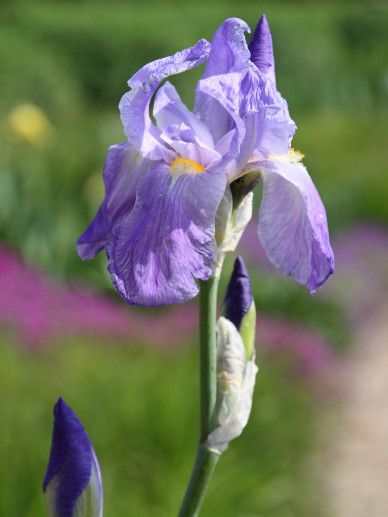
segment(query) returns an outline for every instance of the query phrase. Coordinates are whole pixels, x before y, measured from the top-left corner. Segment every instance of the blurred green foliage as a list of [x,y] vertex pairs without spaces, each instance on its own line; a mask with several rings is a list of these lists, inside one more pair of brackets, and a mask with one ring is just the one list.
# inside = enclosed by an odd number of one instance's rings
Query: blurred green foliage
[[[178,352],[168,353],[145,347],[111,347],[107,362],[106,343],[93,343],[65,345],[61,343],[42,354],[22,354],[13,347],[0,342],[0,375],[2,386],[0,401],[2,412],[0,434],[1,448],[0,476],[2,488],[0,495],[0,515],[31,517],[43,515],[42,479],[47,465],[52,425],[52,407],[60,393],[82,420],[94,445],[102,469],[106,517],[170,516],[176,515],[194,459],[198,417],[197,396],[197,378],[193,374],[193,363],[196,359],[196,349],[185,347]],[[313,407],[311,398],[301,386],[291,384],[283,365],[267,366],[258,376],[253,413],[248,427],[241,438],[233,442],[219,464],[202,513],[203,517],[223,515],[227,517],[312,515],[313,480],[304,460],[313,445]]]

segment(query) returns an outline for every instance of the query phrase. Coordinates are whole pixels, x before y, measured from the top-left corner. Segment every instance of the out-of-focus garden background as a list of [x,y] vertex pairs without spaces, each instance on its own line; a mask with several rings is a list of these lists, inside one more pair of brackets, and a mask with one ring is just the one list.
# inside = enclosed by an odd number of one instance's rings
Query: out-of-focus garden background
[[[0,516],[31,517],[44,515],[41,483],[48,457],[52,422],[51,407],[60,393],[85,423],[100,460],[105,485],[105,516],[175,516],[193,461],[197,432],[197,320],[195,303],[156,311],[126,307],[112,289],[105,270],[105,256],[84,264],[75,254],[75,241],[97,208],[102,196],[101,168],[108,145],[123,140],[117,105],[129,77],[143,64],[193,44],[201,37],[211,38],[216,27],[228,16],[242,17],[253,27],[261,13],[266,12],[273,34],[279,86],[299,127],[294,144],[306,154],[305,162],[326,205],[338,270],[321,291],[313,296],[281,275],[267,262],[258,243],[253,222],[238,249],[249,265],[259,315],[257,345],[259,367],[252,418],[242,437],[234,442],[221,460],[202,513],[203,517],[378,516],[388,515],[386,485],[388,481],[387,428],[388,328],[384,317],[388,304],[388,11],[387,2],[205,1],[38,1],[2,0],[0,7],[0,455]],[[186,101],[192,103],[194,85],[201,72],[197,70],[172,79]]]

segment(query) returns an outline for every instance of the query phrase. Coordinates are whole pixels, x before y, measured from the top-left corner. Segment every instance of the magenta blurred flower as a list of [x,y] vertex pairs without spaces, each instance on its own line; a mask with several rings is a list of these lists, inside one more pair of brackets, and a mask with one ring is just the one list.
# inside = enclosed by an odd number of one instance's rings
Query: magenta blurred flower
[[329,364],[333,357],[329,344],[318,332],[308,329],[300,324],[264,315],[260,315],[258,319],[256,332],[258,341],[263,349],[272,354],[289,359],[293,369],[296,374],[306,376],[312,376],[321,369]]
[[[55,282],[42,274],[27,266],[14,254],[0,247],[0,326],[15,329],[18,340],[26,346],[35,348],[46,345],[57,339],[78,334],[102,337],[108,339],[110,344],[120,342],[148,343],[165,348],[177,347],[189,342],[196,335],[198,324],[197,308],[191,303],[175,307],[149,318],[133,311],[129,313],[123,306],[112,300],[80,287],[68,287]],[[329,356],[328,345],[318,334],[291,323],[278,319],[271,319],[262,315],[257,326],[258,339],[264,346],[278,355],[294,357],[300,371],[307,373],[312,372],[326,363]]]
[[342,307],[350,322],[352,330],[385,307],[388,301],[388,229],[372,223],[365,223],[348,229],[337,236],[334,247],[337,259],[337,281],[324,289],[321,295],[334,300],[336,304]]
[[[56,339],[77,334],[105,337],[111,342],[119,341],[148,342],[167,347],[176,346],[186,340],[196,327],[197,317],[195,309],[190,303],[163,314],[155,314],[151,321],[144,316],[135,312],[128,313],[125,308],[108,298],[94,293],[85,287],[62,285],[23,263],[21,259],[8,250],[0,247],[0,325],[15,330],[17,340],[30,347],[37,347],[47,344]],[[170,330],[174,326],[174,334],[172,337]]]
[[[254,171],[260,171],[264,186],[259,222],[259,237],[270,260],[283,272],[315,291],[334,270],[334,262],[329,240],[325,210],[318,194],[304,166],[300,163],[301,155],[289,148],[296,127],[289,115],[286,101],[277,92],[271,36],[265,16],[260,19],[248,48],[244,33],[251,31],[245,22],[236,18],[228,19],[217,29],[211,44],[201,39],[195,46],[145,65],[128,82],[131,89],[120,101],[121,118],[128,141],[109,148],[104,170],[105,198],[95,218],[78,240],[78,252],[81,258],[90,259],[104,247],[108,256],[108,267],[114,286],[129,304],[156,305],[187,301],[198,293],[197,279],[205,280],[211,275],[215,250],[215,216],[226,187],[239,177]],[[206,67],[197,87],[194,113],[190,112],[182,102],[175,88],[168,82],[161,83],[169,76],[191,69],[205,63]],[[151,104],[156,125],[149,114]]]

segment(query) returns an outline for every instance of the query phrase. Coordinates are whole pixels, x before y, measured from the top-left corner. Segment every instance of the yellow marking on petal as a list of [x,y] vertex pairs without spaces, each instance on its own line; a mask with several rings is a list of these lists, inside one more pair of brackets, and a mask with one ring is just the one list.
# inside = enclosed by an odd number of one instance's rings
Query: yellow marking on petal
[[179,157],[174,160],[170,165],[171,170],[173,173],[178,175],[183,174],[194,174],[201,173],[205,172],[205,168],[201,165],[195,161],[187,158]]
[[304,157],[305,155],[299,151],[293,148],[290,148],[287,154],[281,155],[270,155],[268,160],[285,162],[297,163],[301,161]]

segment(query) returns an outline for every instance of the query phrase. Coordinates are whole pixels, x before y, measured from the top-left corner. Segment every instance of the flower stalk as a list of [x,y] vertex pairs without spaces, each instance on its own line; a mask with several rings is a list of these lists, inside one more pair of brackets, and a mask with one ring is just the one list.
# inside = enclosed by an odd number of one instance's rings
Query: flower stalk
[[219,277],[212,277],[206,281],[201,283],[199,302],[200,306],[200,407],[201,414],[200,441],[205,442],[207,437],[211,430],[215,411],[217,392],[217,383],[216,374],[217,360],[216,337],[216,322],[217,298]]
[[219,278],[212,276],[206,281],[201,283],[199,302],[200,318],[200,439],[193,471],[179,513],[179,517],[193,517],[197,516],[202,505],[206,491],[220,455],[217,451],[209,449],[205,444],[206,440],[212,429],[215,416],[217,393],[217,374],[216,323],[217,298]]

